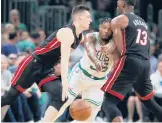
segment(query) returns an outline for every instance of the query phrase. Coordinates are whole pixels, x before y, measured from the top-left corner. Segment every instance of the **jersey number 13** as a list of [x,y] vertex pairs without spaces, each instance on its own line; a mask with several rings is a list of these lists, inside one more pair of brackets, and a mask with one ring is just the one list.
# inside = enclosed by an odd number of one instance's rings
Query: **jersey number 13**
[[146,46],[147,42],[148,35],[146,31],[142,31],[141,29],[137,29],[138,34],[137,35],[136,43],[144,46],[145,44]]

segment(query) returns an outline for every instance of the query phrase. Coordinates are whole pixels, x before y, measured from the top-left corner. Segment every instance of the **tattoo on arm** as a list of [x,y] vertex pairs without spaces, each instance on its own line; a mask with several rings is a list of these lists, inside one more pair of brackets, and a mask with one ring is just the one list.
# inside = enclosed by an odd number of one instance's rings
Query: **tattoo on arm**
[[93,63],[95,63],[97,60],[97,53],[95,47],[95,39],[91,36],[90,36],[86,38],[86,42],[84,43],[84,47],[86,51],[88,56]]

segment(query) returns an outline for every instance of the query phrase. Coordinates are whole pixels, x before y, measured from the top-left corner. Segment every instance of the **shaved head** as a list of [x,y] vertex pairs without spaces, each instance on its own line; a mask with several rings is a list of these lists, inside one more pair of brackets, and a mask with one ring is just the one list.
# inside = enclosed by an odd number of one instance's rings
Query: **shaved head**
[[77,5],[79,6],[75,6],[72,11],[72,15],[73,21],[75,19],[77,15],[80,15],[86,13],[84,12],[89,12],[90,10],[87,6],[83,5]]
[[122,0],[125,1],[126,4],[131,6],[135,6],[136,4],[136,0]]

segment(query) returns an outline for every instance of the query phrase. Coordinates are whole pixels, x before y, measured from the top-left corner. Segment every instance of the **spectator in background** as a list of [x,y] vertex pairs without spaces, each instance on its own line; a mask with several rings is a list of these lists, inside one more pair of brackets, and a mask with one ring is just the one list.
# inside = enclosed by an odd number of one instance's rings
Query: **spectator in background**
[[34,43],[29,35],[30,34],[26,31],[23,31],[21,34],[21,40],[17,43],[17,47],[19,48],[21,52],[30,52],[34,50],[36,46],[35,47],[35,43]]
[[40,42],[43,42],[45,40],[46,36],[46,34],[44,30],[43,29],[39,29],[37,32],[39,33],[40,37]]
[[[154,98],[159,105],[162,106],[162,59],[159,59],[157,70],[156,72],[151,75],[151,81],[153,85],[155,91],[155,95]],[[156,121],[157,123],[157,120]]]
[[8,57],[10,61],[9,65],[10,63],[10,67],[11,66],[15,65],[17,59],[17,55],[15,54],[10,54]]
[[3,55],[1,55],[1,94],[2,94],[6,93],[4,92],[8,90],[11,84],[12,74],[11,72],[7,70],[7,69],[9,65],[9,61],[7,57]]
[[40,35],[39,33],[35,32],[31,34],[31,41],[34,43],[35,47],[39,46],[41,42]]
[[1,37],[2,35],[1,40],[1,45],[2,45],[8,41],[8,36],[5,29],[5,25],[3,24],[1,24]]
[[97,9],[101,11],[106,11],[107,7],[110,3],[112,1],[108,0],[97,0]]
[[15,28],[13,24],[5,24],[7,25],[2,25],[2,44],[6,43],[9,39],[9,34],[15,32]]
[[130,96],[128,99],[127,108],[128,106],[128,122],[133,122],[134,111],[135,107],[136,107],[138,115],[139,115],[139,119],[138,122],[142,122],[143,120],[143,118],[142,105],[139,99],[136,95],[133,89]]
[[162,55],[161,53],[158,57],[158,60],[161,61],[162,61]]
[[156,72],[157,66],[157,62],[158,62],[156,57],[154,56],[155,50],[155,41],[151,39],[150,40],[150,58],[151,68],[150,66],[151,70],[151,74],[155,72]]
[[151,21],[149,22],[148,23],[150,33],[149,36],[154,40],[156,40],[156,36],[158,31],[158,28],[156,24]]
[[9,66],[8,70],[12,73],[14,73],[16,70],[21,61],[29,54],[26,53],[22,53],[18,55],[16,60],[14,64],[11,66]]
[[161,100],[159,105],[161,105],[162,107],[162,60],[159,60],[158,65],[157,71],[151,75],[151,81],[154,87],[155,91],[155,98],[160,98],[157,100]]
[[11,54],[18,54],[20,52],[16,45],[17,41],[17,36],[16,32],[12,32],[14,33],[10,33],[9,36],[9,41],[3,45],[2,44],[1,53],[7,56],[9,56]]
[[[37,103],[39,103],[39,99],[37,95],[38,94],[28,92],[28,90],[26,91],[18,97],[16,101],[12,104],[7,113],[4,120],[6,122],[24,122],[29,121],[34,122],[34,120],[39,121],[41,117],[40,106],[38,105],[37,107],[35,106],[35,108],[31,107],[31,106],[39,104]],[[18,56],[16,60],[13,65],[8,68],[9,72],[11,71],[12,75],[16,70],[18,65],[27,55],[26,53],[23,53],[19,55]],[[9,57],[15,57],[12,53]],[[8,81],[9,85],[10,85],[11,85],[11,81]],[[9,88],[11,86],[7,87]]]
[[7,34],[15,32],[15,28],[13,24],[6,24],[5,26],[5,30]]
[[156,45],[156,50],[154,54],[157,58],[161,53],[162,55],[162,38],[160,39],[159,40]]
[[26,25],[22,23],[21,24],[19,13],[20,12],[16,9],[14,9],[10,11],[10,23],[12,23],[15,27],[16,31],[22,30],[20,31],[26,31],[27,29]]
[[23,31],[22,33],[21,31],[21,35],[20,39],[21,41],[24,40],[30,40],[29,32],[27,31]]
[[[47,0],[49,1],[49,5],[67,5],[67,0]],[[39,1],[40,1],[41,0],[39,0]]]
[[38,88],[37,84],[34,83],[33,85],[24,92],[22,93],[27,97],[27,101],[33,115],[34,122],[40,122],[42,117],[41,106],[39,103],[40,97],[41,97],[41,93],[39,89]]
[[[9,61],[7,57],[5,55],[1,55],[1,95],[5,95],[3,94],[9,89],[11,85],[12,73],[9,71],[7,69],[9,65]],[[7,115],[7,117],[8,121],[12,122],[16,122],[16,119],[11,109],[8,107],[9,109]],[[3,114],[1,114],[1,119],[3,120],[5,115]]]
[[41,6],[48,5],[48,4],[50,0],[37,0],[40,7]]

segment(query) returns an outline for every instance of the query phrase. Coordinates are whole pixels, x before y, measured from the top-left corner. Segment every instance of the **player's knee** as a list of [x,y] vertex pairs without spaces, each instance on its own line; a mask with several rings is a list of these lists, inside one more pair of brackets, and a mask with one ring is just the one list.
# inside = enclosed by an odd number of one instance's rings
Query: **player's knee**
[[140,101],[138,97],[136,95],[135,100],[135,102],[139,102]]
[[128,100],[129,103],[134,103],[135,101],[135,97],[134,96],[130,96]]
[[4,95],[2,96],[1,101],[1,107],[5,106],[6,105],[11,105],[17,98],[17,97],[22,93],[20,92],[16,89],[13,87],[11,87],[9,91]]

